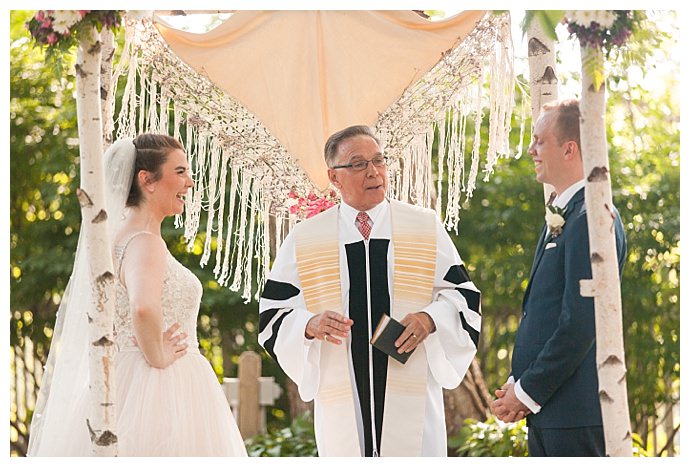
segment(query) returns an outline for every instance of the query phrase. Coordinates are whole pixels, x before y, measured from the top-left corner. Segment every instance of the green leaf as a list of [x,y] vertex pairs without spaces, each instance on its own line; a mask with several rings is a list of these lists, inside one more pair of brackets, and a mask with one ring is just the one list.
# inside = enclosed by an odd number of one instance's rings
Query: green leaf
[[582,64],[583,72],[587,74],[592,83],[595,92],[598,92],[605,80],[604,55],[602,49],[594,49],[587,47],[581,48],[582,54]]
[[552,40],[557,40],[557,35],[555,29],[558,24],[563,20],[564,14],[564,10],[526,10],[521,27],[524,35],[526,34],[532,21],[536,20],[539,21],[545,34]]

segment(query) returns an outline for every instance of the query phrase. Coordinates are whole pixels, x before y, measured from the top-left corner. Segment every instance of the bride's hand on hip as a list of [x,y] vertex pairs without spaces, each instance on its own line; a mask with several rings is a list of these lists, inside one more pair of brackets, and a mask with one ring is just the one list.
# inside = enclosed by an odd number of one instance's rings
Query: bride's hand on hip
[[173,363],[187,353],[188,344],[184,341],[187,337],[187,333],[183,332],[175,334],[180,327],[180,323],[175,323],[162,333],[163,355],[164,358],[162,368],[165,368]]

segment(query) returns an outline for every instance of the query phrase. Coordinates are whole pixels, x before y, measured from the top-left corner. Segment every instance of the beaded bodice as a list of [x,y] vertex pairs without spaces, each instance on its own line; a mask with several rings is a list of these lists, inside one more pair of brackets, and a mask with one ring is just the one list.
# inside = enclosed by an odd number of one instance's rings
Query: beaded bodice
[[[166,257],[166,271],[163,285],[161,301],[161,308],[163,312],[163,332],[177,321],[181,326],[178,332],[186,332],[188,336],[186,340],[189,350],[198,349],[198,342],[196,332],[197,317],[203,289],[200,281],[192,272],[177,261],[168,251]],[[114,247],[114,264],[117,275],[115,283],[116,293],[114,330],[116,343],[119,350],[135,347],[134,330],[127,289],[119,279],[121,266],[130,241],[139,234],[148,234],[144,232],[137,232],[129,237],[123,244]]]

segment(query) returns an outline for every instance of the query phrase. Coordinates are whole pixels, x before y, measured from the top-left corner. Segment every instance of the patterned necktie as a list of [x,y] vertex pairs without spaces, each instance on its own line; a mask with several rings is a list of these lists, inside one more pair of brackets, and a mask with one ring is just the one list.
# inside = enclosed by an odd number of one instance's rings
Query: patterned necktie
[[359,212],[356,218],[359,224],[358,228],[364,239],[368,240],[371,232],[371,227],[369,223],[369,215],[365,212]]
[[550,196],[546,204],[546,206],[551,206],[557,197],[557,193],[554,191],[552,192],[551,192]]

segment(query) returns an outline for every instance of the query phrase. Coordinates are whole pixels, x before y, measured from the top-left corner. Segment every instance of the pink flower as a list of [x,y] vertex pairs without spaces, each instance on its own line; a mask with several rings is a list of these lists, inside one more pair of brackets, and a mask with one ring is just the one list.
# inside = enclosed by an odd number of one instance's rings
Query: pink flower
[[57,35],[53,32],[51,32],[47,37],[47,43],[51,45],[52,45],[56,43],[58,39]]
[[318,198],[313,202],[309,204],[306,210],[306,218],[309,218],[332,207],[335,203],[332,201],[325,198]]
[[313,205],[309,207],[308,207],[306,211],[306,218],[308,218],[312,217],[317,214],[321,212],[321,209],[317,206],[313,206]]
[[45,14],[43,10],[40,10],[36,13],[35,18],[36,20],[40,22],[41,22],[44,20]]
[[42,23],[42,27],[46,28],[50,28],[52,25],[52,20],[50,17],[46,17],[43,21]]
[[80,15],[82,18],[92,10],[78,10]]
[[337,193],[332,190],[324,194],[320,192],[310,192],[304,197],[300,196],[295,190],[291,190],[287,196],[286,205],[291,215],[295,215],[299,218],[309,218],[326,210],[336,204],[337,200]]

